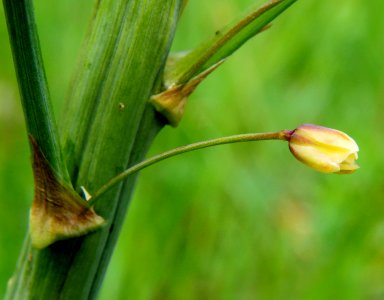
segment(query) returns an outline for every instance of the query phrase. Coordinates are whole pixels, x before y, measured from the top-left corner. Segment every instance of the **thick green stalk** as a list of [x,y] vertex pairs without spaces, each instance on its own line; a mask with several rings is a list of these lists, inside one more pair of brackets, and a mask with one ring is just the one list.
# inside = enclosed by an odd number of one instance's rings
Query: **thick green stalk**
[[[73,83],[66,119],[63,128],[63,137],[71,178],[76,187],[84,186],[92,193],[100,184],[144,157],[146,151],[163,123],[156,116],[151,106],[147,104],[148,100],[161,84],[161,76],[180,11],[180,3],[176,0],[107,0],[98,2],[83,54],[79,64],[80,69]],[[17,299],[25,298],[48,299],[91,299],[96,296],[117,238],[127,208],[134,183],[134,178],[130,178],[126,182],[109,191],[94,209],[109,222],[103,229],[79,238],[58,242],[47,248],[39,251],[30,248],[21,268],[29,271],[19,275],[14,279],[20,283],[10,298]]]
[[[161,84],[163,69],[179,13],[180,7],[178,1],[153,1],[132,1],[128,3],[129,7],[122,19],[122,27],[119,31],[121,36],[116,37],[116,41],[113,45],[112,59],[105,69],[102,65],[100,70],[105,72],[104,78],[96,85],[99,89],[97,98],[90,97],[87,93],[78,100],[76,96],[71,99],[76,107],[76,102],[84,102],[74,111],[86,111],[88,103],[83,99],[91,99],[95,104],[92,108],[88,130],[82,138],[73,138],[77,133],[78,123],[82,119],[77,117],[66,139],[66,145],[71,145],[76,140],[84,142],[82,150],[78,152],[75,145],[74,153],[81,153],[81,157],[76,155],[69,162],[70,166],[73,162],[78,173],[73,176],[77,178],[76,187],[85,186],[91,193],[110,177],[142,159],[156,134],[163,124],[157,119],[151,106],[147,104],[151,94],[155,92]],[[126,213],[133,187],[135,178],[131,178],[105,195],[106,202],[96,205],[96,211],[110,221],[109,228],[105,232],[100,259],[96,265],[96,274],[92,287],[92,293],[98,289],[109,260]],[[92,90],[93,85],[85,80],[78,84],[79,89],[84,84],[90,86],[86,90]],[[105,35],[101,34],[95,45],[104,45]],[[98,63],[98,57],[87,57],[87,60]]]
[[47,82],[43,65],[36,27],[32,0],[3,0],[4,10],[6,14],[7,23],[16,72],[18,80],[21,99],[25,117],[28,133],[37,143],[40,149],[57,175],[69,182],[69,177],[61,155],[57,130],[49,95]]

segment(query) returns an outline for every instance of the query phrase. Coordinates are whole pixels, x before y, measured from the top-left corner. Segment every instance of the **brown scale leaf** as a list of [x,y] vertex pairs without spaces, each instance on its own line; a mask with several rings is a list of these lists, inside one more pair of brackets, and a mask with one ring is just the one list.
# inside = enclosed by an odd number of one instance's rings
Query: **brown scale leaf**
[[98,228],[104,223],[104,219],[96,214],[92,207],[83,199],[70,187],[62,183],[60,179],[54,172],[47,161],[33,137],[30,138],[33,154],[33,173],[34,177],[35,193],[30,215],[30,231],[33,246],[40,249],[48,246],[58,240],[66,239],[83,235]]
[[188,98],[202,81],[222,64],[225,60],[222,60],[217,63],[208,69],[202,72],[185,83],[177,85],[173,84],[164,91],[151,97],[150,101],[157,111],[163,114],[166,118],[171,126],[177,127],[181,120],[184,113],[185,108]]

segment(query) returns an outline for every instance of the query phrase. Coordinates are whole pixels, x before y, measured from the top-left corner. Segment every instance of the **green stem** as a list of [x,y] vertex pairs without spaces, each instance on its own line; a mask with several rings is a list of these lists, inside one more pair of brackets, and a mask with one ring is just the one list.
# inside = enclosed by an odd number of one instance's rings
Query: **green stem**
[[[165,62],[180,13],[180,0],[106,0],[95,2],[96,7],[91,27],[88,32],[83,56],[78,64],[79,68],[69,96],[69,106],[66,110],[66,121],[62,126],[62,132],[65,160],[70,171],[72,181],[76,187],[85,186],[93,193],[94,189],[131,165],[142,160],[155,135],[161,127],[160,116],[156,116],[148,101],[161,82]],[[102,281],[119,234],[134,186],[135,176],[131,177],[102,196],[107,201],[99,201],[95,208],[98,214],[108,221],[103,228],[85,236],[61,241],[41,250],[29,249],[30,255],[23,260],[23,274],[19,273],[15,276],[22,276],[11,299],[95,299]]]
[[262,133],[255,133],[236,135],[218,138],[194,143],[176,148],[159,154],[145,160],[133,166],[117,175],[99,188],[90,201],[92,205],[103,194],[129,176],[145,168],[163,160],[180,154],[213,146],[221,145],[225,144],[242,142],[266,140],[285,140],[289,137],[290,131],[286,130],[283,130],[278,132]]
[[57,130],[49,97],[48,86],[43,65],[34,15],[33,4],[33,0],[3,0],[4,7],[17,77],[18,81],[28,134],[33,137],[42,152],[57,175],[69,183],[69,177],[66,168],[62,159]]
[[223,28],[217,31],[214,36],[200,44],[200,45],[172,63],[168,65],[165,76],[166,86],[181,84],[187,82],[193,77],[223,60],[232,54],[248,40],[264,30],[271,22],[288,8],[298,0],[274,0],[268,2],[261,7],[252,7],[244,14]]

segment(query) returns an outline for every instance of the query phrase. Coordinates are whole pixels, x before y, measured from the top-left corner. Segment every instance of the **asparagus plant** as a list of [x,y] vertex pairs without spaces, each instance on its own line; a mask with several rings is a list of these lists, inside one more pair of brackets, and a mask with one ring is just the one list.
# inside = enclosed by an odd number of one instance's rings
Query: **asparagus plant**
[[200,83],[248,40],[268,28],[271,22],[291,5],[296,0],[273,0],[260,7],[253,7],[221,29],[212,32],[212,36],[193,49],[183,53],[169,53],[178,21],[187,5],[188,0],[114,0],[96,1],[94,10],[78,66],[75,71],[68,98],[65,117],[60,123],[62,130],[58,132],[52,110],[36,27],[32,0],[3,0],[9,33],[31,149],[35,191],[30,217],[30,225],[14,276],[9,281],[7,299],[91,299],[96,297],[118,237],[134,188],[137,171],[167,157],[216,144],[250,140],[277,139],[289,140],[295,131],[285,131],[269,134],[254,134],[198,143],[170,151],[148,160],[143,160],[156,135],[167,124],[177,127],[182,118],[188,97]]

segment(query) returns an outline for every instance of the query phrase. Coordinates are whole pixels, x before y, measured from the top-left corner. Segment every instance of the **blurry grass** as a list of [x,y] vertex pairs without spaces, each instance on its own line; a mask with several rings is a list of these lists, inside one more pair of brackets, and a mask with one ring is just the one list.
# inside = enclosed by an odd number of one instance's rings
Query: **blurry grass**
[[[100,298],[109,299],[383,299],[384,295],[382,281],[384,277],[383,158],[384,142],[382,138],[383,119],[384,75],[383,2],[379,0],[366,1],[360,0],[335,2],[325,1],[299,1],[274,23],[273,27],[250,42],[201,85],[188,104],[185,117],[178,129],[166,128],[157,139],[152,154],[180,145],[203,139],[238,133],[290,129],[306,121],[340,129],[353,136],[359,144],[361,169],[353,175],[343,176],[318,174],[294,160],[283,142],[271,142],[225,146],[189,154],[162,163],[143,172]],[[0,293],[4,291],[6,280],[13,270],[27,221],[28,206],[33,196],[29,157],[2,11],[0,15],[0,200],[0,281]],[[91,1],[66,1],[60,3],[37,0],[36,5],[43,51],[56,110],[60,117],[66,89],[90,12]],[[249,4],[249,0],[207,1],[195,0],[190,2],[181,21],[174,46],[175,50],[187,49],[224,24]]]

